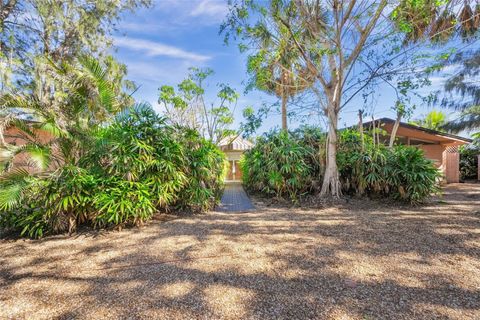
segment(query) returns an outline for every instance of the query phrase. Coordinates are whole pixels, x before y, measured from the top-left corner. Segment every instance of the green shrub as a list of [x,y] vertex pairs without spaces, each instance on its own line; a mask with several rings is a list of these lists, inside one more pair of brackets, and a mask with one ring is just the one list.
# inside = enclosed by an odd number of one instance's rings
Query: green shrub
[[184,172],[189,178],[181,191],[180,190],[178,204],[181,208],[190,210],[196,212],[206,211],[211,209],[218,203],[223,191],[224,182],[226,171],[226,161],[225,154],[218,149],[218,147],[211,142],[203,138],[195,131],[187,129],[181,128],[178,133],[179,139],[185,147],[185,160]]
[[385,172],[387,186],[386,194],[390,194],[393,198],[415,204],[421,202],[426,198],[434,193],[438,192],[438,181],[441,175],[437,168],[434,166],[433,162],[425,158],[422,150],[414,147],[404,146],[396,146],[393,150],[389,150]]
[[112,179],[112,181],[108,181],[99,193],[94,196],[93,203],[97,213],[93,220],[94,225],[100,227],[104,227],[122,225],[140,225],[149,220],[155,211],[155,207],[154,203],[155,197],[152,195],[150,186],[141,182]]
[[276,197],[283,197],[294,200],[297,200],[299,196],[311,192],[315,185],[319,176],[315,171],[314,163],[319,163],[315,159],[317,152],[312,146],[301,142],[297,137],[288,134],[283,132],[271,132],[259,138],[253,148],[245,153],[241,162],[241,166],[243,174],[243,182],[247,189]]
[[[37,178],[30,177],[27,172],[23,172],[23,177],[18,176],[15,178],[28,181],[22,191],[22,195],[8,209],[4,209],[3,216],[8,218],[0,225],[7,229],[19,230],[20,234],[36,238],[50,233],[73,232],[78,225],[89,220],[94,211],[93,204],[93,196],[98,190],[98,180],[86,170],[75,166],[67,165],[57,170],[47,177]],[[1,199],[3,204],[5,199]]]
[[[413,147],[398,146],[390,149],[382,145],[375,145],[371,136],[364,135],[363,148],[359,132],[355,130],[344,130],[339,133],[339,139],[337,159],[343,190],[346,194],[355,194],[367,196],[389,198],[414,204],[422,201],[430,195],[438,191],[438,181],[440,174],[431,161],[425,158],[422,151]],[[319,188],[324,166],[325,148],[325,135],[319,129],[305,127],[295,131],[288,135],[283,132],[272,132],[259,138],[254,148],[245,153],[241,162],[244,184],[249,190],[266,195],[296,200],[303,195],[316,192]]]
[[98,131],[91,148],[85,151],[83,156],[79,158],[76,165],[66,165],[48,175],[34,176],[23,170],[16,170],[0,178],[0,228],[16,231],[23,235],[36,238],[49,234],[75,231],[78,225],[85,224],[100,228],[128,225],[139,225],[149,220],[156,211],[185,210],[200,212],[211,209],[218,201],[222,190],[225,171],[225,156],[215,145],[199,136],[197,132],[168,125],[166,120],[160,117],[148,106],[140,106],[130,109],[118,116],[113,123]]
[[438,181],[440,174],[432,162],[424,157],[423,151],[415,147],[397,146],[391,149],[381,145],[374,145],[370,137],[365,136],[363,151],[359,133],[353,130],[346,130],[341,133],[339,150],[337,158],[343,187],[345,192],[363,195],[387,197],[411,203],[418,203],[438,191]]
[[177,139],[175,129],[166,124],[166,120],[160,117],[148,106],[139,106],[129,109],[118,117],[114,123],[100,132],[95,150],[81,162],[88,168],[105,178],[114,177],[118,180],[122,179],[131,182],[138,182],[147,186],[153,204],[159,209],[167,210],[177,202],[179,193],[188,181],[184,167],[187,162],[184,145]]
[[460,159],[460,176],[461,180],[477,179],[478,175],[478,155],[480,155],[480,146],[473,144],[467,145],[459,147]]

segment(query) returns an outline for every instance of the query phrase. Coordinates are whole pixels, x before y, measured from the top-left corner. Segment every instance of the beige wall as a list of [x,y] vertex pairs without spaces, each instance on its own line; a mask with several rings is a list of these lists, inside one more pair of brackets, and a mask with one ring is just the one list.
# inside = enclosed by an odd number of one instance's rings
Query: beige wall
[[432,160],[435,164],[439,169],[442,165],[443,161],[443,153],[445,150],[445,146],[443,145],[419,145],[418,148],[423,150],[426,158]]
[[227,160],[231,161],[234,160],[239,161],[243,153],[243,151],[224,151],[227,157]]

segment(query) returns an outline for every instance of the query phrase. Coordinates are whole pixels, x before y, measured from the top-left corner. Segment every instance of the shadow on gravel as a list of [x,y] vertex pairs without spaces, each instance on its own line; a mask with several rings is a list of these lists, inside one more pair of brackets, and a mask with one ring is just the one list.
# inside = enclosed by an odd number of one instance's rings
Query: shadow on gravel
[[447,188],[443,197],[423,207],[413,208],[387,208],[378,203],[354,202],[341,207],[312,210],[258,207],[255,213],[218,213],[182,218],[141,228],[108,233],[95,237],[56,238],[38,241],[0,242],[2,261],[0,265],[0,303],[4,305],[0,312],[0,318],[23,318],[42,310],[44,314],[61,319],[84,318],[275,318],[290,319],[335,318],[373,319],[452,318],[465,319],[480,317],[480,217],[477,213],[480,207],[480,186],[457,185]]

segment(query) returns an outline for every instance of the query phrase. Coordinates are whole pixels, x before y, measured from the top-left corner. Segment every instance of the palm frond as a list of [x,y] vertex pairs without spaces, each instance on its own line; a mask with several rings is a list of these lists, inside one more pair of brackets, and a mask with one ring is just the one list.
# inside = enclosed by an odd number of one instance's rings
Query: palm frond
[[24,192],[25,188],[28,187],[28,182],[27,180],[30,175],[28,171],[22,168],[16,168],[4,175],[0,176],[0,211],[7,211],[12,209],[17,206],[21,202]]

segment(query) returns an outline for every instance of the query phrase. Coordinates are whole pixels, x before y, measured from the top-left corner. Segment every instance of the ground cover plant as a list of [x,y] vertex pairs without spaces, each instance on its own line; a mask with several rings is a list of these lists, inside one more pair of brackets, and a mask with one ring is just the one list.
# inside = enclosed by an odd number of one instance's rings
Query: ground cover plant
[[[344,194],[389,198],[413,204],[419,203],[438,191],[438,182],[440,174],[431,161],[425,158],[422,151],[414,147],[400,146],[389,148],[383,145],[374,144],[372,138],[366,135],[362,138],[358,131],[350,129],[341,131],[337,158],[342,184],[342,190]],[[272,132],[259,138],[254,148],[246,153],[242,161],[243,180],[245,185],[250,191],[280,198],[285,198],[296,201],[301,197],[308,194],[316,194],[319,188],[325,166],[325,135],[318,130],[310,128],[302,128],[290,134],[283,132]]]

